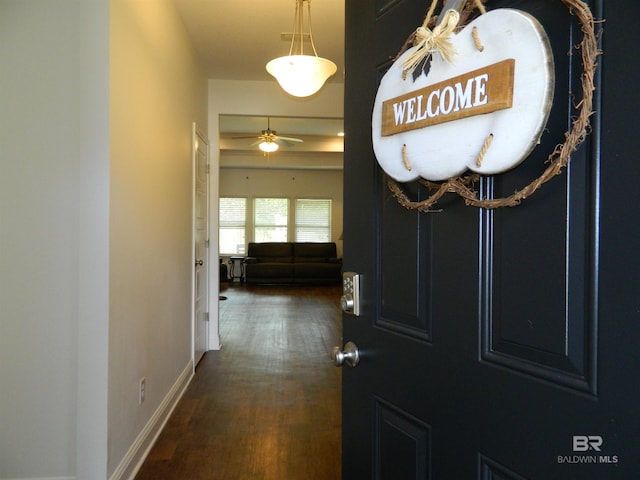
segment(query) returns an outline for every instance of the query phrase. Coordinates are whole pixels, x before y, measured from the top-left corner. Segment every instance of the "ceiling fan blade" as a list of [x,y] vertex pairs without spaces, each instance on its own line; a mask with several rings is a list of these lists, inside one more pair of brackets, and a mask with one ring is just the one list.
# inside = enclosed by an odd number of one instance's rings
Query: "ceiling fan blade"
[[291,142],[297,142],[301,143],[305,142],[301,139],[295,138],[290,137],[278,136],[279,139],[284,140]]
[[293,143],[291,142],[303,143],[303,140],[298,138],[283,136],[279,136],[276,131],[270,128],[270,118],[268,118],[268,122],[267,129],[262,131],[260,135],[248,136],[244,136],[230,137],[233,139],[254,139],[254,142],[250,144],[251,148],[263,142],[271,143],[270,142],[280,143],[288,147],[292,147]]
[[276,141],[276,143],[281,144],[287,147],[293,147],[294,145],[294,144],[284,139],[279,137]]

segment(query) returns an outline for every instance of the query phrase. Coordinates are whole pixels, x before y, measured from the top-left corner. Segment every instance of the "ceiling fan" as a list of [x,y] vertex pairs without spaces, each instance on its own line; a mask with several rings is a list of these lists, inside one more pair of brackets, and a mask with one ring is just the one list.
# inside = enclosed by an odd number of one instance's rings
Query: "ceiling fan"
[[250,145],[253,146],[258,145],[260,149],[266,154],[274,152],[279,149],[279,144],[283,144],[286,146],[293,146],[293,142],[303,143],[302,139],[291,137],[279,136],[276,131],[270,128],[270,118],[267,116],[268,125],[266,130],[262,130],[260,135],[256,136],[250,136],[232,137],[233,139],[254,138],[258,139]]

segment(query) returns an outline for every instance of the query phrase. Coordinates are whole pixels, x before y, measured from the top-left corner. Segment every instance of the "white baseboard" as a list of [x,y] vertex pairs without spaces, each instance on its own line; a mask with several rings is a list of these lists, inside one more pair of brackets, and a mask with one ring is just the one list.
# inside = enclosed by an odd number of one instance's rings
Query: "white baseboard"
[[109,479],[110,480],[133,480],[134,478],[172,413],[193,377],[194,371],[193,361],[190,361],[185,368],[158,408],[133,443],[122,460]]

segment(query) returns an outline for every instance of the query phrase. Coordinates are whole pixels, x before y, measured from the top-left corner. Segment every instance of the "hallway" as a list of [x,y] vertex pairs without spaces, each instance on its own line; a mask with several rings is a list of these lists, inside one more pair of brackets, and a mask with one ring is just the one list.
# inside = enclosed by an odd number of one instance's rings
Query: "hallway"
[[208,352],[197,367],[195,377],[137,475],[136,480],[204,479],[209,480],[330,480],[340,478],[341,370],[334,367],[329,357],[330,349],[341,342],[340,287],[274,286],[249,286],[233,284],[221,293],[229,299],[220,302],[220,335],[223,346],[220,351]]

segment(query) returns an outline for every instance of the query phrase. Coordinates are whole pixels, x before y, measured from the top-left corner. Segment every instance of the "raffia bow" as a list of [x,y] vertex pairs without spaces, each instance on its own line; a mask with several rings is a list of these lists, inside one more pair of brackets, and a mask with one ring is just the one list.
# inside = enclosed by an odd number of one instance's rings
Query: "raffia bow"
[[427,15],[422,26],[417,28],[415,33],[414,50],[403,63],[403,77],[410,73],[427,58],[433,54],[431,53],[437,52],[446,60],[451,62],[457,53],[449,37],[451,36],[457,26],[460,19],[460,14],[456,10],[450,9],[445,13],[443,21],[432,30],[427,27],[432,15]]

